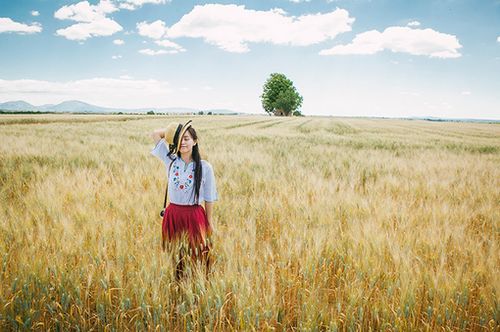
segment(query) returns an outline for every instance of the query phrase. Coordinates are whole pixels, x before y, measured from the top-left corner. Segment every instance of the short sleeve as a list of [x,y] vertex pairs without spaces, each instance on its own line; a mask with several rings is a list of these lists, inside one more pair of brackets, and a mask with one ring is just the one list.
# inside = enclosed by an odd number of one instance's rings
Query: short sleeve
[[205,162],[206,167],[203,171],[205,172],[204,176],[205,180],[203,184],[203,200],[207,202],[212,202],[218,200],[218,194],[217,192],[215,178],[212,166],[209,163]]
[[158,158],[164,162],[167,168],[169,167],[171,163],[175,158],[170,158],[172,157],[167,156],[169,151],[167,146],[164,140],[160,139],[155,147],[151,150],[151,154]]

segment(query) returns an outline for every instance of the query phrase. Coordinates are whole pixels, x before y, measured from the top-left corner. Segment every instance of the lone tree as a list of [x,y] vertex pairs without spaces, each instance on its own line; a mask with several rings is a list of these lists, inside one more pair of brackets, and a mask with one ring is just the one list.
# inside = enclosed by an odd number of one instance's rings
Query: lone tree
[[264,85],[262,96],[261,94],[262,105],[265,111],[269,114],[273,114],[277,116],[281,116],[302,115],[298,108],[302,106],[303,97],[298,93],[291,80],[287,78],[284,74],[278,73],[272,73]]

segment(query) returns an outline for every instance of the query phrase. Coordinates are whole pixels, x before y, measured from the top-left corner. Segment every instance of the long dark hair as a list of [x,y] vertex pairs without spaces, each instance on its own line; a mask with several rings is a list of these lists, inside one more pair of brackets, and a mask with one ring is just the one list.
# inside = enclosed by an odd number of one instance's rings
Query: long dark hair
[[[194,193],[196,202],[199,202],[199,194],[201,185],[202,173],[201,157],[199,152],[199,148],[198,137],[196,131],[191,125],[187,130],[195,141],[196,141],[196,145],[193,146],[192,153],[192,157],[195,164],[195,168],[194,183],[195,189]],[[182,156],[179,150],[176,154],[180,157]],[[182,137],[178,138],[182,140]]]

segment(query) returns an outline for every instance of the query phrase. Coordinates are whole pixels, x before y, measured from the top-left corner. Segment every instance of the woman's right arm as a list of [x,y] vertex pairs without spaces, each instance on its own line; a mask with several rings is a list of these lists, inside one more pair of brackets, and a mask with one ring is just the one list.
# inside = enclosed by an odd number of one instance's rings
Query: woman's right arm
[[160,140],[164,138],[165,134],[165,129],[157,129],[152,132],[151,136],[154,141],[155,146],[159,141]]
[[169,154],[169,148],[167,144],[164,139],[165,133],[165,129],[157,129],[152,132],[151,136],[155,143],[155,147],[151,150],[151,154],[158,158],[164,162],[167,168],[169,167],[171,163],[175,158],[175,156]]

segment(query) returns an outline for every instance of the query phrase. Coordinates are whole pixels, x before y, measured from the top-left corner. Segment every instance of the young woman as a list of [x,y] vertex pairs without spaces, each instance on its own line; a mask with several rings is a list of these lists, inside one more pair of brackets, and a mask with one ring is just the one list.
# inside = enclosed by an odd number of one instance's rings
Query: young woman
[[[165,250],[165,242],[179,244],[181,249],[176,269],[176,279],[180,279],[184,272],[186,254],[182,248],[187,248],[193,260],[200,259],[206,266],[208,274],[210,260],[209,256],[210,244],[209,237],[212,231],[212,214],[214,201],[218,199],[213,169],[211,165],[200,157],[197,134],[190,121],[183,124],[171,123],[164,129],[157,129],[151,134],[156,145],[151,152],[155,156],[164,162],[167,172],[169,204],[163,213],[162,232],[162,249]],[[200,204],[204,203],[205,208]]]

